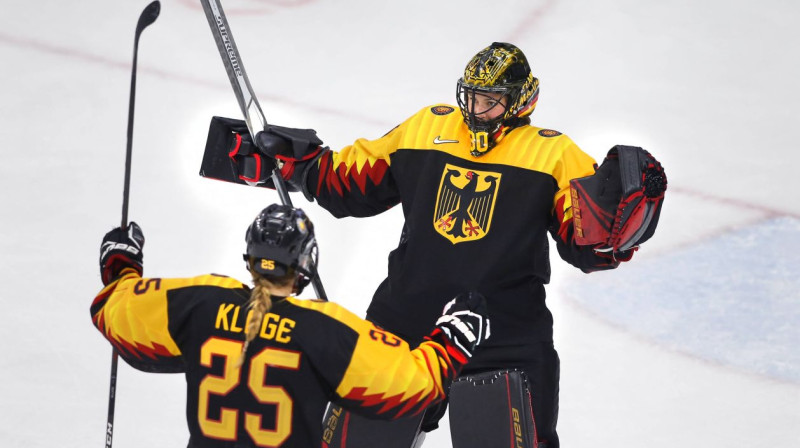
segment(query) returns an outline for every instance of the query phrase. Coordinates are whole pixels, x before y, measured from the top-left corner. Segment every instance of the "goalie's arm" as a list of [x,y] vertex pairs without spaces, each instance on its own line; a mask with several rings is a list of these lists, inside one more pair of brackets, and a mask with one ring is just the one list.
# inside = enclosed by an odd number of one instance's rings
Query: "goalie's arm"
[[268,125],[265,131],[258,134],[255,143],[248,133],[245,121],[220,117],[212,117],[200,173],[203,177],[258,187],[275,188],[270,176],[277,163],[290,191],[302,191],[307,199],[317,201],[336,217],[353,216],[360,217],[377,215],[400,203],[400,194],[390,170],[391,156],[397,149],[405,124],[399,126],[381,138],[374,140],[360,139],[337,152],[322,146],[322,142],[311,129],[299,129]]
[[401,198],[390,167],[392,154],[398,149],[407,125],[408,120],[377,140],[360,139],[336,152],[324,147],[314,131],[271,126],[256,137],[256,143],[262,152],[277,160],[282,167],[281,172],[288,184],[301,191],[310,200],[316,199],[318,203],[336,217],[354,216],[359,217],[372,216],[383,212],[399,203]]
[[573,143],[564,150],[553,174],[557,183],[557,190],[554,195],[554,204],[551,216],[550,232],[556,243],[557,249],[561,258],[586,273],[617,268],[621,261],[628,261],[632,256],[632,252],[618,253],[597,252],[594,245],[579,245],[576,240],[575,219],[569,183],[571,179],[588,176],[594,174],[595,161]]
[[396,150],[396,144],[391,134],[376,140],[360,139],[337,152],[327,151],[309,168],[305,186],[318,203],[336,217],[354,216],[361,217],[377,215],[400,203],[401,197],[390,167],[390,154]]

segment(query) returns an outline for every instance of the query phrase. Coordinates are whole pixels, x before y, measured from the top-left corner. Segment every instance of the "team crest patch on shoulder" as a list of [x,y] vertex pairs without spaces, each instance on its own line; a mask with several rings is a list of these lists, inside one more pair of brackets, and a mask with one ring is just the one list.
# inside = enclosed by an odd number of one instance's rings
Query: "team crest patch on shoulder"
[[455,110],[453,107],[447,106],[435,106],[431,108],[431,112],[436,115],[446,115],[451,113]]
[[555,137],[563,134],[561,132],[549,129],[542,129],[537,133],[541,136],[544,137]]
[[436,232],[454,244],[481,239],[489,232],[499,185],[502,175],[496,172],[471,170],[446,163],[444,168],[437,196],[433,222]]

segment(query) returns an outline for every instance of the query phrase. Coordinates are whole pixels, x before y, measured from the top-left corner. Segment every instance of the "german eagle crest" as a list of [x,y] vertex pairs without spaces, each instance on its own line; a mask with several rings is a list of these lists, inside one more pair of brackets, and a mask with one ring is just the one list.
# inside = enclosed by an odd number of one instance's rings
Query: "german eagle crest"
[[501,177],[500,173],[467,169],[447,164],[444,169],[437,196],[433,224],[436,231],[454,244],[483,238],[489,231],[492,219],[496,197]]

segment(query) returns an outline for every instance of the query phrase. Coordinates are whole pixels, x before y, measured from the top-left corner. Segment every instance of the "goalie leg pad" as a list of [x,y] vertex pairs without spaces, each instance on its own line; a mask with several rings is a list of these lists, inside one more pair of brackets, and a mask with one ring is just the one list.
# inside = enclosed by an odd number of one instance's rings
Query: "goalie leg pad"
[[449,413],[451,436],[454,448],[482,448],[492,446],[501,446],[519,448],[545,448],[545,443],[539,445],[526,373],[519,370],[502,370],[473,375],[463,376],[455,380],[451,387],[449,399],[450,405]]
[[362,448],[370,447],[393,448],[413,448],[425,438],[420,433],[420,427],[423,413],[417,416],[390,421],[370,419],[348,411],[337,405],[331,404],[326,413],[323,422],[323,433],[322,448]]

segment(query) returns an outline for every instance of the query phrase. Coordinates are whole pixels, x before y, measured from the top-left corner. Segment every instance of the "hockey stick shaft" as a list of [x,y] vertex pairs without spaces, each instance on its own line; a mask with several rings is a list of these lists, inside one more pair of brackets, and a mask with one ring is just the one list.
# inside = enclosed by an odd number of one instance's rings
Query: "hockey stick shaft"
[[[248,79],[239,51],[234,40],[226,17],[219,0],[201,0],[202,5],[230,81],[251,136],[255,142],[256,133],[266,128],[267,122]],[[280,173],[280,169],[276,167],[270,175],[283,205],[293,206],[283,179]],[[318,298],[326,300],[328,299],[318,274],[312,278],[312,285]]]
[[[249,131],[254,140],[257,133],[266,127],[267,121],[254,94],[242,62],[241,57],[230,30],[226,16],[219,0],[201,0],[202,5],[221,57]],[[276,167],[271,176],[282,203],[282,204],[292,206],[292,202],[279,169]]]
[[[128,214],[132,149],[133,126],[134,116],[135,93],[139,39],[142,31],[156,20],[160,12],[160,0],[155,0],[146,7],[142,12],[137,23],[135,34],[129,103],[126,153],[121,228],[126,230],[128,223]],[[108,413],[106,430],[105,447],[111,448],[113,441],[114,419],[118,362],[119,355],[115,348],[112,353],[109,393]]]

